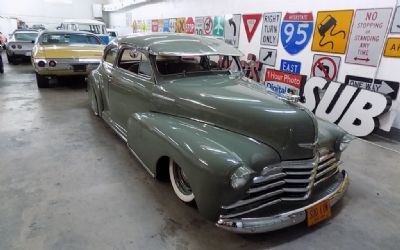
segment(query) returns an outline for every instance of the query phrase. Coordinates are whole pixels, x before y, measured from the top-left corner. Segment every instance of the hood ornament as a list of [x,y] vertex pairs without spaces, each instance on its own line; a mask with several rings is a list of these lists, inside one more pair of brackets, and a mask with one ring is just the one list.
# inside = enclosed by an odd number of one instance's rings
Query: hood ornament
[[279,96],[280,98],[281,99],[282,99],[291,103],[298,103],[300,101],[301,97],[298,95],[294,95],[289,93],[285,93],[285,94]]

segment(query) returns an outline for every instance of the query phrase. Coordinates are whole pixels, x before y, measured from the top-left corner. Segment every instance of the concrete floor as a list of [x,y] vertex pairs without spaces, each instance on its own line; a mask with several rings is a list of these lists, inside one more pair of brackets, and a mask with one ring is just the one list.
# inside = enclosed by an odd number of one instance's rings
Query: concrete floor
[[237,235],[220,230],[200,216],[195,210],[178,201],[168,183],[162,183],[152,179],[129,152],[125,145],[103,121],[93,116],[88,108],[87,97],[84,87],[77,85],[61,84],[54,88],[38,90],[32,68],[29,63],[13,66],[5,64],[6,73],[0,77],[0,249],[69,249],[120,249],[292,249],[400,249],[400,143],[375,136],[369,138],[374,144],[367,141],[355,140],[343,155],[344,165],[350,174],[351,184],[347,195],[334,209],[334,218],[309,229],[303,224],[276,232],[259,235]]

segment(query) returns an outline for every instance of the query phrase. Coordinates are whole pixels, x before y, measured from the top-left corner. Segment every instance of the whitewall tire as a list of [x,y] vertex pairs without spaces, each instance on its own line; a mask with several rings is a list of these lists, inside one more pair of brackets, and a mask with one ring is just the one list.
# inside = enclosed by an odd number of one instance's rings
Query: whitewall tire
[[175,193],[181,201],[186,202],[184,203],[189,203],[193,202],[195,198],[187,179],[183,171],[178,164],[171,159],[170,158],[169,165],[169,174],[172,186]]

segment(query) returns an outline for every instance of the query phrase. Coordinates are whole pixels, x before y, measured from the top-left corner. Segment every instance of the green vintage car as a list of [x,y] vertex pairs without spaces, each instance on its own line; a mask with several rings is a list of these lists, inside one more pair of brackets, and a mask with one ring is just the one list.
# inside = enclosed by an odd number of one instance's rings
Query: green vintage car
[[99,67],[90,74],[88,81],[90,105],[95,114],[103,118],[126,143],[130,150],[149,173],[159,179],[170,179],[174,191],[179,199],[186,203],[195,203],[200,213],[207,218],[216,222],[217,226],[234,232],[245,233],[257,233],[275,230],[306,221],[311,225],[329,217],[331,207],[343,196],[348,184],[348,177],[345,171],[339,169],[341,153],[352,139],[341,129],[335,125],[315,118],[312,113],[295,102],[299,99],[292,96],[278,96],[267,91],[265,87],[244,77],[239,60],[241,52],[217,39],[181,34],[154,33],[128,36],[114,41],[105,48],[103,60]]

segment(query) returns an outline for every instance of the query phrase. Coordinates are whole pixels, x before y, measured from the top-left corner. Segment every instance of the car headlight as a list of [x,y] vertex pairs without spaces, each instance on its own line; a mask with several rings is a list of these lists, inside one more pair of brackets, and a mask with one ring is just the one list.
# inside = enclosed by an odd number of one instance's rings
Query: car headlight
[[344,135],[340,140],[338,144],[338,148],[340,152],[343,152],[354,138],[352,135],[348,134]]
[[249,180],[251,175],[254,171],[246,167],[242,166],[241,165],[231,176],[231,185],[234,189],[238,189],[244,186]]

